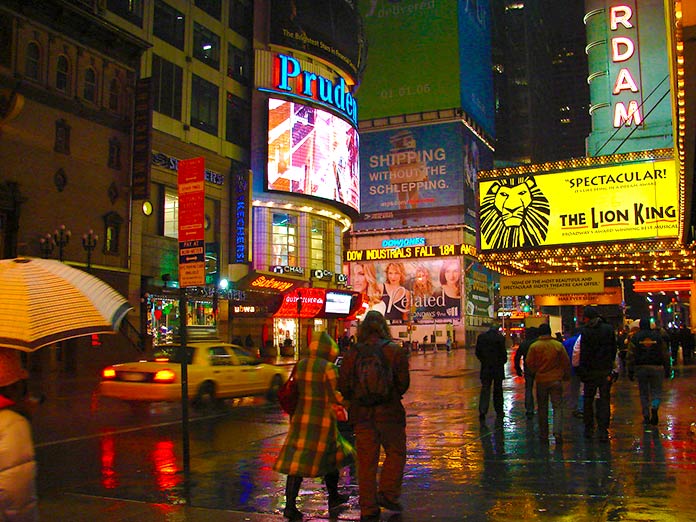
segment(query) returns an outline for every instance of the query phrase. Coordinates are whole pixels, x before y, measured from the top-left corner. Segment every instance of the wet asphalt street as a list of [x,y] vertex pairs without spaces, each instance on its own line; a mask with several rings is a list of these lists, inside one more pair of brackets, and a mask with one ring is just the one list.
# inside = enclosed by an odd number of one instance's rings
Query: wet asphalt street
[[[685,521],[696,516],[696,445],[694,397],[696,390],[696,367],[679,367],[674,379],[666,383],[659,427],[643,428],[636,384],[623,377],[613,386],[610,442],[584,439],[582,421],[566,413],[563,445],[539,441],[536,417],[527,420],[524,410],[524,382],[509,371],[504,387],[506,417],[497,420],[492,412],[483,425],[478,420],[478,364],[470,349],[413,355],[411,359],[412,387],[404,399],[408,415],[408,458],[404,480],[401,515],[383,512],[382,521],[509,521],[526,520],[567,521]],[[218,411],[191,419],[191,506],[183,506],[183,476],[181,468],[181,431],[176,407],[154,406],[145,427],[117,405],[93,403],[88,394],[75,396],[35,424],[42,521],[72,521],[265,521],[282,520],[285,478],[271,468],[287,429],[287,420],[275,405],[260,399],[245,399]],[[329,520],[324,489],[319,480],[305,479],[298,505],[307,520]],[[337,520],[358,520],[357,487],[349,467],[342,471],[341,487],[353,497]],[[58,436],[51,425],[67,423]]]

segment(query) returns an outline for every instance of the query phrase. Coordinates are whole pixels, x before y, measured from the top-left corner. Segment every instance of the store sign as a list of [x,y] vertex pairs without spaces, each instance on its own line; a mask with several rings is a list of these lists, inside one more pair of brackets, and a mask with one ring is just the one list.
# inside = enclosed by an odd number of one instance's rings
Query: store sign
[[286,291],[295,286],[295,283],[285,280],[278,279],[272,276],[259,275],[248,283],[249,288],[272,290],[280,292]]
[[480,238],[482,251],[515,250],[521,248],[614,241],[626,241],[671,238],[677,237],[680,218],[678,205],[679,197],[678,175],[674,160],[627,163],[601,167],[526,175],[501,176],[496,179],[480,180]]
[[233,210],[233,223],[232,227],[233,231],[231,239],[233,256],[233,263],[243,264],[249,261],[250,255],[249,239],[251,226],[249,221],[250,215],[250,192],[249,175],[247,171],[240,169],[238,173],[234,173],[231,194]]
[[204,170],[204,158],[200,157],[187,160],[178,161],[178,230],[179,252],[179,286],[183,288],[191,286],[205,286],[205,236],[204,213],[205,193]]
[[391,260],[455,256],[459,256],[464,255],[476,257],[477,253],[476,247],[466,244],[449,244],[447,245],[413,246],[400,248],[353,250],[348,250],[344,252],[344,262],[359,261]]
[[425,237],[411,237],[413,238],[408,238],[386,239],[382,241],[382,248],[401,248],[409,246],[425,246],[426,242]]
[[641,126],[643,119],[641,112],[643,105],[641,89],[640,57],[637,42],[638,29],[636,25],[636,4],[635,0],[619,2],[610,6],[608,11],[609,21],[611,62],[609,69],[610,78],[613,79],[612,95],[613,113],[613,128]]
[[335,282],[340,285],[346,285],[347,283],[347,279],[348,279],[346,274],[338,273],[336,273],[334,277]]
[[301,276],[304,276],[306,270],[302,267],[283,265],[276,265],[270,267],[270,271],[277,274],[289,274]]
[[344,79],[340,76],[334,81],[312,72],[303,69],[299,60],[293,57],[281,54],[277,54],[274,61],[274,86],[278,91],[314,101],[328,106],[344,115],[356,126],[358,121],[358,109],[357,102],[349,91]]
[[573,273],[551,274],[537,274],[514,276],[501,276],[499,295],[504,296],[547,295],[555,294],[600,293],[604,293],[604,272],[577,272]]
[[621,287],[606,287],[604,293],[586,293],[564,294],[540,295],[536,296],[534,301],[536,306],[550,306],[579,305],[585,306],[594,305],[620,305],[622,302]]
[[151,169],[152,121],[153,99],[151,78],[139,78],[136,83],[133,133],[132,178],[131,199],[136,200],[146,200],[150,198]]
[[320,280],[331,280],[334,276],[334,272],[328,270],[320,269],[314,269],[316,270],[312,270],[312,278]]

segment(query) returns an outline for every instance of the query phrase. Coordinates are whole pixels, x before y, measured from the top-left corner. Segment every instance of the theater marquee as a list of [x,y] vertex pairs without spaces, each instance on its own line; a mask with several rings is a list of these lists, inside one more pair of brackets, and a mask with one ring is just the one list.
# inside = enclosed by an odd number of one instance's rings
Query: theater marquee
[[674,159],[617,164],[603,167],[551,172],[532,172],[480,179],[480,213],[481,251],[503,251],[524,248],[612,241],[661,239],[677,237],[680,218],[678,176]]

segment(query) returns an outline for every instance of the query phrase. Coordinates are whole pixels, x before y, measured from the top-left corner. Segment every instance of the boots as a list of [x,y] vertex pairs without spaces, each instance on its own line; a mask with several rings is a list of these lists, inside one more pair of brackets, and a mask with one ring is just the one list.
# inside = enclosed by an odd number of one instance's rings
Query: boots
[[330,515],[333,515],[340,506],[346,503],[350,499],[349,495],[344,495],[339,493],[338,490],[339,472],[337,470],[328,474],[324,477],[325,483],[329,494],[328,501]]
[[301,521],[303,518],[303,514],[296,508],[296,501],[303,478],[300,476],[288,475],[286,485],[286,506],[282,514],[291,521]]

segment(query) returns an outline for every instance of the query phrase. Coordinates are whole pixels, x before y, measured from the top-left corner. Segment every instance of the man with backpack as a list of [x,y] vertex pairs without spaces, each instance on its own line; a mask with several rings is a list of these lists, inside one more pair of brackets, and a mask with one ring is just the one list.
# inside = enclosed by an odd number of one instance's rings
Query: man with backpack
[[670,350],[658,331],[651,329],[650,319],[644,318],[639,321],[639,330],[630,339],[627,356],[627,367],[629,379],[633,381],[637,377],[642,412],[645,425],[657,426],[658,422],[658,409],[661,402],[663,378],[668,378],[671,373],[671,361]]
[[[380,506],[392,511],[401,511],[403,506],[399,502],[406,459],[406,415],[401,399],[410,386],[408,355],[402,347],[393,342],[386,320],[378,311],[369,311],[360,325],[356,344],[345,356],[339,372],[339,389],[348,403],[349,421],[354,427],[357,456],[357,468],[361,515],[360,521],[378,521],[380,517]],[[385,460],[377,484],[377,475],[380,452],[383,447],[385,454]]]

